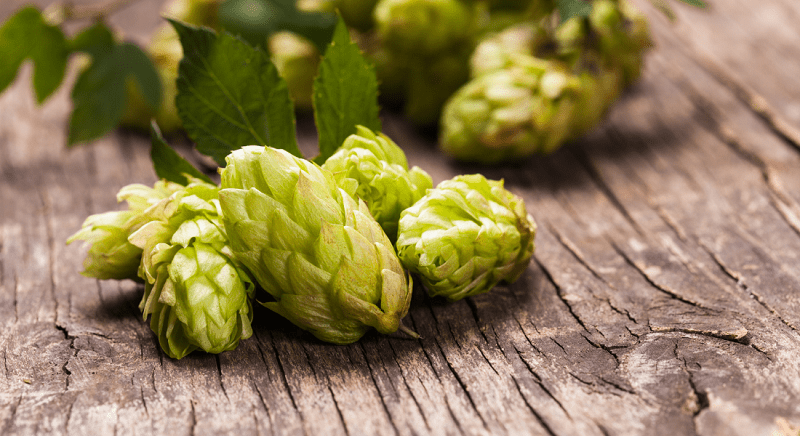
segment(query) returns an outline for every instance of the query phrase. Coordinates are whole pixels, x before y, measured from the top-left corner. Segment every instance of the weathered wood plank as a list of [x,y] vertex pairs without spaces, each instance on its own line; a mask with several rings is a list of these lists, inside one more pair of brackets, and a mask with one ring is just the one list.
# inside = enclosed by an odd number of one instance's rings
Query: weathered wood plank
[[[800,37],[791,26],[800,13],[792,0],[714,2],[708,13],[677,6],[678,22],[671,25],[643,1],[635,2],[648,13],[657,46],[648,59],[643,80],[620,101],[602,127],[551,156],[532,158],[510,168],[454,164],[436,151],[432,140],[393,116],[387,116],[384,130],[407,150],[410,163],[424,167],[438,182],[459,173],[483,172],[523,196],[540,227],[534,261],[518,282],[457,303],[428,298],[418,285],[406,323],[423,337],[419,340],[370,333],[350,347],[325,344],[257,306],[253,337],[233,351],[216,356],[195,353],[177,362],[165,357],[137,308],[142,289],[131,282],[100,282],[80,276],[83,248],[62,244],[87,215],[117,208],[113,194],[126,183],[154,183],[146,137],[122,132],[73,150],[64,149],[64,123],[69,110],[68,91],[62,90],[40,109],[33,104],[27,70],[0,98],[0,348],[0,434],[322,434],[761,435],[797,433],[800,422],[800,205],[800,153],[793,132],[800,124],[796,107],[800,94],[795,82]],[[149,13],[158,0],[146,0],[115,18],[134,40],[142,41],[158,21]],[[303,150],[314,150],[313,121],[298,121]],[[13,0],[0,6],[1,18],[23,3]]]

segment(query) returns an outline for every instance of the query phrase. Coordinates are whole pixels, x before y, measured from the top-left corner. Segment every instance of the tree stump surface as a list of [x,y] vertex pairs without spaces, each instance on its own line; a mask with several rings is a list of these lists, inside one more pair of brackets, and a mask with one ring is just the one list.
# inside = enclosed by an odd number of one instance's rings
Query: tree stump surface
[[[534,259],[518,282],[454,304],[428,297],[418,285],[405,323],[422,336],[419,340],[372,332],[348,347],[325,344],[255,304],[254,334],[234,351],[213,355],[196,352],[179,361],[165,356],[137,308],[143,288],[131,282],[97,281],[79,275],[86,248],[63,243],[89,214],[118,209],[114,195],[123,185],[156,181],[149,158],[149,137],[122,131],[83,146],[67,149],[65,127],[70,109],[69,83],[40,108],[35,105],[27,66],[0,100],[0,434],[341,435],[509,434],[556,435],[800,435],[800,53],[800,4],[795,0],[709,0],[710,10],[701,11],[670,1],[678,19],[672,24],[645,0],[634,1],[649,17],[656,46],[648,55],[642,79],[619,100],[605,122],[586,137],[553,153],[503,167],[456,164],[436,150],[434,137],[419,132],[394,115],[386,114],[384,131],[406,150],[410,162],[430,172],[435,183],[459,174],[481,172],[523,197],[539,226]],[[114,17],[133,39],[142,43],[158,21],[159,0],[146,0]],[[300,118],[297,129],[305,147],[314,147],[314,121]],[[4,20],[24,2],[13,0],[0,4],[0,19]]]

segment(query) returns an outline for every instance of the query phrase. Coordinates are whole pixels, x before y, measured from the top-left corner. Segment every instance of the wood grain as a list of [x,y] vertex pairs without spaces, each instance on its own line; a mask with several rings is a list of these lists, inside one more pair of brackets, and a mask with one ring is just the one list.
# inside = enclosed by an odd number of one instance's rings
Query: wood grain
[[[63,244],[87,215],[114,209],[116,191],[127,183],[154,183],[146,136],[120,131],[89,145],[67,150],[64,127],[70,108],[67,86],[40,108],[33,103],[28,66],[0,99],[0,434],[351,435],[497,434],[566,435],[799,435],[800,429],[800,83],[800,34],[796,30],[800,7],[794,0],[725,0],[702,12],[674,3],[678,21],[670,23],[645,1],[634,2],[648,14],[656,46],[648,56],[643,78],[616,104],[607,121],[584,138],[548,156],[538,156],[508,167],[455,164],[436,151],[434,139],[387,113],[384,130],[406,150],[410,163],[426,169],[437,182],[459,174],[478,172],[499,180],[524,199],[539,225],[534,260],[518,282],[454,304],[428,297],[417,287],[406,323],[423,337],[419,340],[371,332],[355,345],[337,346],[322,343],[261,307],[255,308],[254,335],[235,350],[218,356],[196,353],[178,361],[165,357],[136,307],[143,289],[131,282],[96,281],[79,275],[85,247]],[[148,15],[162,2],[146,0],[115,18],[133,40],[143,41],[158,21]],[[303,150],[314,149],[313,121],[298,121]],[[23,3],[13,0],[0,6],[2,20]]]

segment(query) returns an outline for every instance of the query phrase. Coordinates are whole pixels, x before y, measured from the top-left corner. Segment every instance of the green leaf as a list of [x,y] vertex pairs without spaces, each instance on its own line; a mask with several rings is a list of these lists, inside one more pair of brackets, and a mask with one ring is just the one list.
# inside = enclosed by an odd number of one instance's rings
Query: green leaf
[[131,43],[122,43],[116,47],[115,54],[119,61],[123,71],[127,71],[128,77],[132,76],[135,80],[146,102],[154,112],[158,109],[161,103],[161,80],[159,74],[154,65],[146,53],[137,46]]
[[264,47],[268,36],[277,31],[288,30],[308,38],[322,51],[331,39],[336,23],[336,17],[333,13],[311,12],[299,11],[296,7],[295,0],[227,0],[219,5],[219,20],[224,29],[243,38],[254,45]]
[[348,29],[340,18],[332,41],[326,52],[321,64],[319,74],[315,80],[313,97],[315,117],[319,138],[320,155],[315,159],[320,164],[330,157],[350,134],[355,133],[357,125],[362,125],[376,132],[381,130],[377,98],[378,94],[378,84],[373,65],[367,62],[357,45],[350,41]]
[[67,61],[70,51],[63,33],[60,29],[45,22],[40,12],[34,7],[27,7],[20,10],[5,23],[0,29],[0,93],[13,81],[22,62],[26,59],[32,59],[34,64],[33,85],[38,104],[44,102],[59,86],[63,79]]
[[155,171],[158,177],[170,181],[184,185],[189,183],[186,175],[201,179],[209,183],[213,183],[209,177],[203,173],[182,157],[169,146],[164,139],[155,121],[151,122],[151,141],[152,143],[150,155],[153,162]]
[[152,62],[142,50],[130,43],[117,44],[110,30],[101,22],[99,22],[77,35],[71,44],[74,50],[86,52],[92,57],[92,62],[79,76],[72,91],[73,110],[69,123],[68,145],[96,139],[104,135],[117,126],[123,115],[126,101],[126,81],[132,79],[136,81],[147,103],[157,109],[161,99],[161,85],[159,76]]
[[178,33],[183,47],[184,57],[180,64],[177,82],[178,92],[176,106],[189,136],[195,141],[200,152],[210,156],[221,166],[225,166],[225,157],[231,151],[247,145],[265,145],[285,150],[297,156],[302,156],[296,142],[294,111],[286,83],[279,75],[266,52],[251,46],[229,34],[217,34],[207,29],[191,26],[175,21],[170,21]]
[[584,0],[557,0],[557,8],[559,12],[561,23],[575,16],[582,17],[588,17],[591,12],[592,7],[591,4]]
[[705,8],[708,6],[707,5],[704,1],[700,0],[679,0],[689,5],[701,8]]

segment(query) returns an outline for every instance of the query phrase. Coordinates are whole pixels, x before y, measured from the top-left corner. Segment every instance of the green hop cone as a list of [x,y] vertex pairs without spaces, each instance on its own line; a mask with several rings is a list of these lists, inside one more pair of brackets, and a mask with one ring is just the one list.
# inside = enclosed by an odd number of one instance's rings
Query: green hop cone
[[442,115],[440,144],[443,151],[458,160],[486,163],[495,163],[528,156],[537,153],[549,153],[561,145],[573,132],[569,131],[573,121],[573,115],[581,98],[581,82],[563,63],[521,55],[514,66],[477,77],[456,92],[446,104]]
[[419,276],[431,296],[443,296],[452,301],[486,292],[501,281],[512,283],[525,271],[534,250],[535,223],[526,210],[523,200],[503,188],[503,182],[486,180],[481,174],[459,176],[441,183],[413,206],[403,212],[400,219],[397,251],[404,266]]
[[402,211],[412,205],[425,194],[426,190],[432,187],[432,180],[426,172],[416,166],[409,170],[405,154],[393,141],[382,133],[376,134],[364,126],[357,126],[357,133],[349,136],[337,152],[321,166],[333,174],[339,186],[352,195],[356,196],[366,202],[372,215],[392,241],[396,239],[398,220]]
[[220,199],[226,229],[231,238],[231,247],[236,256],[253,274],[257,281],[275,300],[262,304],[324,341],[345,344],[356,341],[372,326],[385,335],[401,328],[401,320],[407,313],[411,295],[411,286],[387,236],[372,217],[365,203],[355,199],[338,187],[332,174],[313,163],[293,156],[284,151],[266,147],[248,146],[233,152],[226,158],[227,166],[223,172]]
[[138,184],[129,185],[122,188],[117,195],[117,200],[128,202],[128,210],[108,212],[89,216],[83,224],[81,229],[67,240],[67,245],[77,240],[82,240],[91,245],[83,264],[83,275],[103,280],[108,279],[128,279],[139,280],[137,273],[143,251],[128,241],[129,236],[146,223],[144,211],[178,189],[181,185],[160,181],[152,188]]
[[607,64],[621,68],[626,87],[640,77],[644,52],[652,45],[650,38],[646,17],[627,1],[623,0],[598,0],[592,3],[592,10],[589,17],[589,23],[593,34],[597,36],[599,50]]
[[279,73],[286,81],[290,95],[297,109],[308,110],[312,109],[312,96],[313,82],[321,60],[320,52],[309,40],[291,32],[283,31],[274,33],[269,37],[268,42],[271,58]]
[[514,59],[520,55],[529,55],[535,52],[535,48],[543,44],[547,37],[544,27],[534,25],[528,22],[508,27],[499,33],[489,35],[480,41],[470,57],[470,73],[472,78],[479,77],[486,74],[514,66]]
[[469,43],[474,25],[473,11],[466,3],[459,0],[380,0],[374,11],[377,35],[384,46],[400,53],[412,53],[418,56],[438,55],[460,44]]
[[438,121],[443,107],[448,98],[469,80],[468,51],[461,50],[449,52],[433,58],[409,63],[410,67],[407,77],[404,112],[404,116],[417,126],[435,126]]
[[256,288],[247,273],[233,258],[219,213],[218,187],[196,179],[189,179],[191,183],[147,210],[145,214],[148,222],[131,235],[129,240],[143,251],[139,274],[145,281],[145,291],[139,307],[145,320],[149,314],[151,330],[158,335],[160,346],[169,357],[179,359],[198,348],[213,354],[236,348],[240,340],[251,336],[252,309],[250,300]]
[[373,15],[373,11],[379,0],[334,0],[335,6],[348,26],[356,29],[360,31],[367,31],[374,26]]

